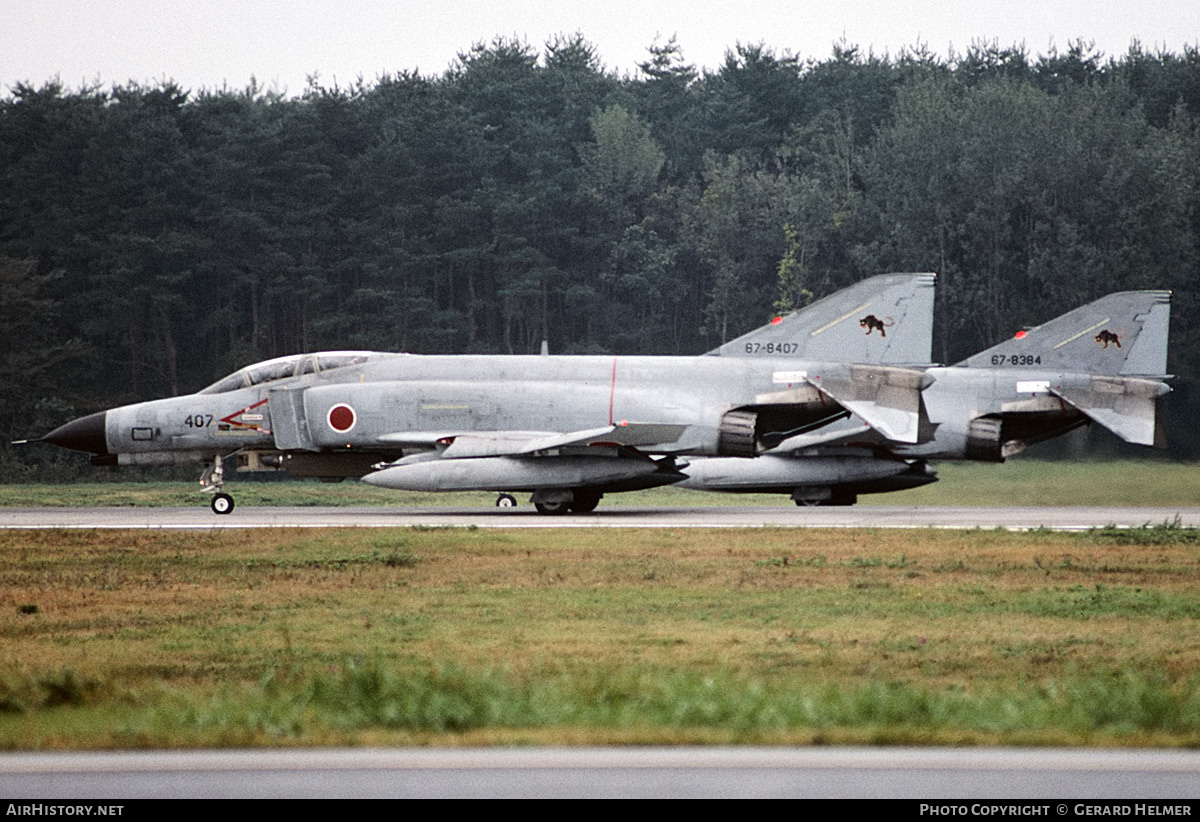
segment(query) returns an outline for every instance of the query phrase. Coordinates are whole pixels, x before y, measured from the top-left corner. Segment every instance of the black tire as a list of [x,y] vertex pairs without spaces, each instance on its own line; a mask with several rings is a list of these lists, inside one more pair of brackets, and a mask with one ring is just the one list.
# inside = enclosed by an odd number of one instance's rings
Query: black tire
[[570,510],[574,513],[590,513],[594,511],[598,505],[601,498],[602,494],[595,492],[576,492],[573,500],[570,504]]
[[218,493],[213,496],[210,505],[211,509],[215,514],[222,515],[227,515],[234,509],[235,505],[233,498],[229,494],[223,493]]
[[569,503],[565,501],[557,501],[555,502],[543,502],[535,503],[535,508],[540,514],[547,515],[563,515],[567,513],[570,507]]
[[516,498],[509,494],[500,494],[495,503],[496,508],[515,508],[517,504]]

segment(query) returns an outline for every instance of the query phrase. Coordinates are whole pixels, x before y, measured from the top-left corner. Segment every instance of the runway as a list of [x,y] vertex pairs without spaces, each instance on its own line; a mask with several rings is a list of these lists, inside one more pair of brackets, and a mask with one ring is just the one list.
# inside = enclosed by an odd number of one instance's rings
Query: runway
[[217,516],[206,507],[144,508],[0,508],[0,529],[182,529],[408,527],[539,528],[756,528],[763,527],[848,528],[935,528],[1028,530],[1037,529],[1076,531],[1111,526],[1131,528],[1169,524],[1200,528],[1200,508],[1070,507],[930,507],[901,506],[797,507],[789,505],[658,508],[610,505],[585,515],[541,516],[528,506],[513,509],[469,508],[333,507],[238,507],[229,515]]
[[[1121,815],[1191,815],[1200,792],[1200,753],[1187,751],[1030,749],[871,748],[748,748],[407,749],[0,754],[0,793],[25,800],[105,798],[105,805],[140,798],[815,798],[960,800],[963,807],[955,815],[968,815],[971,800],[1039,800],[1042,816],[1097,815],[1096,804],[1128,806]],[[970,816],[1009,814],[991,802],[980,802]]]

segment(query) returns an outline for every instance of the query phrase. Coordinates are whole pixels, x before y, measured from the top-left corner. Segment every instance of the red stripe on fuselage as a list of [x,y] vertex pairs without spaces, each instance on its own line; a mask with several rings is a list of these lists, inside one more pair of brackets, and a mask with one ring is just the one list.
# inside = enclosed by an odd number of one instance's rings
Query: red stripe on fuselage
[[264,399],[260,401],[233,413],[219,420],[225,423],[245,429],[260,431],[270,434],[272,432],[256,424],[246,423],[232,419],[245,413],[253,410],[267,403],[269,399]]
[[617,366],[617,358],[613,357],[612,372],[610,391],[610,398],[608,420],[610,425],[614,425],[614,418],[615,390]]

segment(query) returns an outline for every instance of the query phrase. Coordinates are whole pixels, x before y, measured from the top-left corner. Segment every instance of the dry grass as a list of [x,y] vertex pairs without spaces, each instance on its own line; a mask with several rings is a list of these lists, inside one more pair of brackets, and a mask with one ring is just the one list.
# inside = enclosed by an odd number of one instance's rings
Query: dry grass
[[[683,530],[505,531],[460,529],[311,531],[285,529],[238,532],[0,532],[0,682],[1,747],[113,745],[129,737],[129,705],[148,711],[169,695],[195,707],[227,692],[253,693],[267,677],[337,676],[354,660],[387,671],[437,671],[453,665],[475,677],[499,671],[507,682],[592,681],[597,677],[712,677],[752,689],[834,688],[852,692],[880,683],[936,694],[1014,694],[1032,685],[1160,676],[1166,689],[1195,689],[1200,665],[1200,548],[1185,531],[1150,545],[1091,535],[945,531]],[[562,726],[522,731],[541,741],[679,740],[678,730],[649,720],[643,726],[600,729]],[[211,732],[141,730],[140,745],[212,743]],[[1088,733],[1031,725],[1027,739],[1095,741]],[[319,724],[282,736],[313,745],[346,738]],[[758,741],[812,739],[813,728],[787,727],[751,736]],[[837,732],[822,728],[822,738],[851,742],[869,731],[849,721]],[[411,739],[367,721],[353,739]],[[1200,728],[1187,728],[1155,744],[1197,744]],[[964,730],[952,725],[928,736],[940,745],[962,740]],[[44,696],[56,688],[76,694],[61,707]],[[238,744],[258,744],[279,737],[244,732]],[[84,720],[122,705],[125,719]],[[462,741],[461,735],[431,734],[425,741]],[[469,732],[476,741],[497,730],[483,726]],[[730,739],[719,727],[695,732]],[[76,720],[56,726],[72,710]]]

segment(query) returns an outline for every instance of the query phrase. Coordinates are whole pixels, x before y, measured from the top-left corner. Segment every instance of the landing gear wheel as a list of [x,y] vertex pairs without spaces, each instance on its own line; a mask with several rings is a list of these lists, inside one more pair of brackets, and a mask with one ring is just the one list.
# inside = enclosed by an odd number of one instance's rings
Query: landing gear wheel
[[796,499],[795,504],[800,507],[817,507],[823,504],[822,500],[811,498],[806,498],[802,499]]
[[211,500],[211,508],[214,513],[220,515],[229,514],[234,508],[234,500],[229,494],[223,493],[216,493]]
[[549,515],[562,515],[567,513],[569,509],[569,503],[565,501],[545,502],[535,503],[535,508],[540,514]]
[[500,494],[495,503],[495,507],[500,508],[514,508],[518,505],[515,497],[509,494]]
[[600,500],[602,495],[598,493],[590,493],[576,492],[573,500],[569,506],[571,512],[576,513],[590,513],[596,509]]

